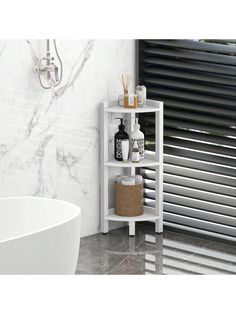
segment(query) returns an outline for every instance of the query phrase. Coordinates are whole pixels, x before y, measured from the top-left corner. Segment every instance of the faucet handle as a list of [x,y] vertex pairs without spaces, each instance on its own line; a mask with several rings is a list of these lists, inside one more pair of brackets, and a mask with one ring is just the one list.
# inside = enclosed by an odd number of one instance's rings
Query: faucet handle
[[55,79],[57,83],[59,81],[59,77],[58,66],[55,66],[55,71],[54,69],[55,75]]

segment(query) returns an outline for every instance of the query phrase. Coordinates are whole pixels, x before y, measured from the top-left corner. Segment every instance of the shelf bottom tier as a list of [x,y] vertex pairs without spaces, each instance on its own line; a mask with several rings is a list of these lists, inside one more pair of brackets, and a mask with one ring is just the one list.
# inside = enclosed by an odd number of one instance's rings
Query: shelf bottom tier
[[110,208],[109,210],[109,214],[106,216],[105,217],[106,220],[115,221],[121,221],[125,222],[136,221],[153,221],[159,219],[159,217],[155,212],[155,208],[144,206],[144,211],[142,215],[138,216],[133,216],[129,217],[125,216],[120,216],[115,214],[115,210],[114,208]]

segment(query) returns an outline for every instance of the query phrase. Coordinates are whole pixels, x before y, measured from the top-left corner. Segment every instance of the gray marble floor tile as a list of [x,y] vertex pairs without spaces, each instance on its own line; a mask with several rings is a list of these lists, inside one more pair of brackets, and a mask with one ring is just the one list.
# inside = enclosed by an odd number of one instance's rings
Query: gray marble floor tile
[[148,275],[159,274],[163,274],[162,267],[162,259],[159,255],[153,254],[151,254],[147,253],[149,254],[139,255],[130,255],[125,258],[119,265],[117,265],[112,269],[108,273],[108,274],[131,275],[139,275],[143,274]]
[[168,230],[165,230],[164,233],[159,235],[154,232],[153,226],[137,224],[135,237],[128,237],[128,228],[126,227],[110,231],[107,235],[99,234],[81,239],[80,252],[76,274],[125,274],[143,274],[147,275],[156,274],[172,274],[176,275],[199,274],[236,274],[236,246],[212,241],[180,232]]

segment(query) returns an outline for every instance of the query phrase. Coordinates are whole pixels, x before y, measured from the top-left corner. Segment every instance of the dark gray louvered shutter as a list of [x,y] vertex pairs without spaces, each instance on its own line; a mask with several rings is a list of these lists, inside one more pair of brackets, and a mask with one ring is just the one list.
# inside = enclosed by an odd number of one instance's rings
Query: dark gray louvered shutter
[[[139,40],[138,45],[138,82],[147,86],[148,98],[164,101],[164,221],[166,225],[181,227],[188,230],[194,230],[227,238],[236,238],[236,95],[236,40]],[[143,114],[140,118],[143,130],[146,136],[146,149],[153,150],[155,145],[154,134],[154,116],[150,114]],[[154,177],[152,169],[142,169],[145,179],[145,202],[151,205],[154,201]]]

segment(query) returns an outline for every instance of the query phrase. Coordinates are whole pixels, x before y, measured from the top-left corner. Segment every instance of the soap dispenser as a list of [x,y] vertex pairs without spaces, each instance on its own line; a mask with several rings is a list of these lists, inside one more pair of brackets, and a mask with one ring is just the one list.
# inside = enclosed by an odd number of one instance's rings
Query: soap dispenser
[[134,129],[131,135],[131,139],[132,149],[133,149],[135,141],[137,141],[138,146],[139,150],[140,159],[143,159],[144,157],[144,136],[143,132],[140,131],[140,126],[138,122],[138,118],[135,119]]
[[114,158],[119,161],[123,161],[122,152],[122,140],[129,140],[129,136],[127,132],[125,130],[125,126],[123,123],[123,118],[114,118],[116,119],[120,119],[120,123],[118,127],[119,129],[119,131],[115,134],[114,139]]

